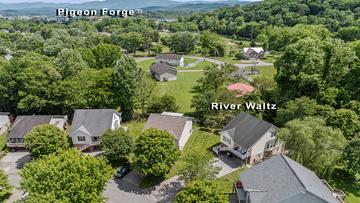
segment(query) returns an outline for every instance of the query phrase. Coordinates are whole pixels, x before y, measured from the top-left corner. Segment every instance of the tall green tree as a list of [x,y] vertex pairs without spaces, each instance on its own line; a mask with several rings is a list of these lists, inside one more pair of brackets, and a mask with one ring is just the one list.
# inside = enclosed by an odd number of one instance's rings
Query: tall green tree
[[191,182],[187,185],[186,185],[184,189],[179,192],[176,196],[175,202],[178,203],[186,203],[191,202],[195,203],[206,202],[212,202],[223,203],[228,202],[228,197],[224,194],[221,191],[220,187],[217,182],[213,181],[209,181],[197,180],[192,182]]
[[147,108],[147,112],[152,113],[172,112],[177,112],[179,108],[179,107],[176,103],[176,98],[170,95],[165,94],[160,97],[153,97],[151,103],[150,101]]
[[341,130],[346,138],[350,139],[360,132],[360,122],[359,117],[354,111],[346,109],[338,109],[328,116],[326,120],[327,124],[328,125],[334,127],[332,128],[337,128]]
[[169,47],[171,50],[172,51],[176,53],[189,53],[195,50],[195,48],[198,43],[198,36],[194,34],[187,32],[181,32],[170,36],[168,39],[164,39],[163,42],[165,42],[165,45]]
[[345,163],[345,167],[347,171],[355,176],[360,173],[360,134],[358,134],[352,138],[349,142],[344,151],[344,153],[343,158]]
[[21,187],[25,189],[29,194],[30,199],[37,196],[48,196],[61,202],[69,202],[73,203],[84,202],[91,202],[95,203],[104,201],[102,193],[107,182],[113,174],[112,168],[103,159],[85,155],[83,155],[78,151],[72,149],[56,154],[47,155],[46,158],[36,160],[27,164],[21,172],[22,179],[21,182]]
[[101,138],[101,145],[103,152],[104,150],[104,155],[109,161],[113,163],[119,161],[121,161],[127,159],[131,152],[133,148],[133,140],[131,136],[129,136],[127,132],[126,133],[123,129],[119,129],[115,131],[108,131],[104,133]]
[[25,143],[26,149],[30,152],[31,156],[35,158],[39,158],[45,156],[49,154],[55,153],[68,148],[69,146],[67,133],[56,127],[52,125],[41,125],[33,128],[25,137]]
[[144,41],[144,39],[140,33],[134,32],[128,32],[130,33],[125,33],[120,36],[121,40],[121,47],[125,49],[130,53],[133,53],[135,57],[135,55],[137,50],[140,48]]
[[145,115],[146,111],[146,110],[148,106],[156,84],[152,78],[147,74],[142,74],[137,90],[135,93],[136,99],[137,102],[140,107],[142,115]]
[[92,49],[92,52],[95,58],[96,64],[96,69],[110,68],[114,66],[118,60],[122,57],[122,53],[120,47],[115,45],[107,44],[100,44],[98,45]]
[[11,194],[12,188],[14,188],[10,185],[8,177],[6,173],[2,170],[0,170],[0,188],[1,186],[0,195],[0,201],[2,202],[6,200]]
[[134,158],[134,167],[140,172],[148,176],[152,176],[161,177],[165,175],[169,172],[171,167],[178,159],[180,155],[180,152],[176,144],[173,136],[166,131],[164,131],[152,128],[145,131],[141,134],[139,138],[135,141]]
[[330,175],[341,158],[342,154],[347,142],[340,130],[326,126],[324,119],[317,117],[306,117],[303,119],[295,119],[285,124],[285,128],[280,129],[278,133],[278,138],[285,141],[287,150],[289,150],[289,156],[293,159],[306,167],[310,168],[320,175]]
[[184,154],[180,160],[180,165],[177,174],[179,175],[180,179],[184,180],[187,182],[195,180],[210,180],[215,178],[219,171],[219,169],[213,166],[213,162],[211,160],[211,155],[206,151],[196,150],[192,150],[188,153]]
[[135,97],[138,86],[140,81],[143,74],[142,69],[138,67],[133,57],[123,55],[117,62],[113,69],[114,73],[113,74],[113,89],[116,102],[120,105],[123,117],[126,120],[130,120],[133,116],[134,109],[135,105]]
[[72,77],[78,74],[84,69],[86,68],[86,64],[83,60],[80,54],[80,53],[75,50],[69,49],[63,49],[56,58],[55,63],[56,68],[61,75],[63,79],[65,78]]

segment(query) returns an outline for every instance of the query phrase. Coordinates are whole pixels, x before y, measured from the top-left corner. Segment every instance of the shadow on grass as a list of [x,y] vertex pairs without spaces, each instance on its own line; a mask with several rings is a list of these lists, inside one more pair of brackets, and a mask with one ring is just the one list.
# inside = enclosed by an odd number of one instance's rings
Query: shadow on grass
[[332,186],[343,191],[347,195],[351,193],[352,194],[355,196],[359,197],[360,195],[360,182],[355,180],[357,179],[355,177],[348,174],[344,171],[340,169],[336,169],[336,170],[333,175],[333,176],[330,181],[329,181]]

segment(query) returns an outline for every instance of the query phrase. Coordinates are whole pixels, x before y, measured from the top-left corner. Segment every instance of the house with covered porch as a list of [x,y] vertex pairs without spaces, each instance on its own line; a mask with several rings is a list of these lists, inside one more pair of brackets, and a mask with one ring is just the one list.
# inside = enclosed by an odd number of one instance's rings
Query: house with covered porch
[[284,149],[284,142],[280,140],[276,139],[276,135],[277,127],[270,123],[247,113],[242,112],[229,122],[220,132],[220,145],[214,148],[215,153],[227,152],[242,160],[246,164],[253,165],[260,162],[265,159],[269,158],[274,155],[281,153]]

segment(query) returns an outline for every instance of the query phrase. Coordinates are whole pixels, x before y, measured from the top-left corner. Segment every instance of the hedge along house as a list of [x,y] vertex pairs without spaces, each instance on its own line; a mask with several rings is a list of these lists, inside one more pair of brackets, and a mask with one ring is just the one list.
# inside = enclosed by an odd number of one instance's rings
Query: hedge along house
[[165,112],[161,114],[150,114],[150,115],[143,129],[143,131],[151,128],[155,128],[157,129],[166,131],[170,133],[170,134],[174,136],[176,143],[180,150],[182,150],[190,137],[192,133],[192,126],[193,120],[192,118],[183,116],[183,114],[177,113],[167,112]]
[[276,139],[276,135],[277,127],[270,123],[262,120],[245,112],[241,112],[241,113],[228,123],[220,132],[220,146],[218,146],[213,149],[216,153],[223,152],[228,152],[232,154],[241,159],[244,163],[253,165],[284,151],[284,142]]
[[151,65],[150,70],[151,75],[159,81],[173,81],[177,80],[177,69],[165,63],[161,62],[159,62]]
[[100,147],[101,136],[108,130],[115,130],[121,127],[121,121],[122,119],[121,114],[113,109],[76,109],[73,117],[72,124],[70,134],[74,147],[82,151],[88,150],[90,151],[96,149]]
[[158,63],[167,63],[169,65],[177,67],[183,67],[184,65],[184,57],[182,55],[172,54],[158,54],[155,58]]
[[12,150],[24,150],[25,146],[24,139],[27,133],[31,131],[34,127],[41,125],[48,124],[53,125],[57,127],[62,130],[66,129],[68,117],[65,115],[29,115],[25,116],[18,116],[12,125],[9,130],[9,137],[7,145],[8,148]]

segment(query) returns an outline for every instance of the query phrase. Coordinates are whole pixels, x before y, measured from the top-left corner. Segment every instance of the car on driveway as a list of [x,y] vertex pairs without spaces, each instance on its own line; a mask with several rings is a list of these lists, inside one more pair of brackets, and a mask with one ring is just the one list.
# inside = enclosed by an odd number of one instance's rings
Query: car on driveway
[[117,169],[115,177],[118,178],[122,178],[126,175],[131,171],[130,165],[127,164],[127,165],[122,166]]

